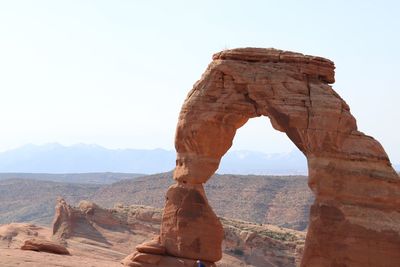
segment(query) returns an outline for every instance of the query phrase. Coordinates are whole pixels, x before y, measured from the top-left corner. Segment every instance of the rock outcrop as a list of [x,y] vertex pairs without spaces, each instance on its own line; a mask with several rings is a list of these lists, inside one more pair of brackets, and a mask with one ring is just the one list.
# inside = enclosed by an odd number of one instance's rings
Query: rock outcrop
[[224,253],[228,253],[237,257],[241,258],[244,262],[250,266],[270,267],[277,266],[287,267],[292,266],[299,266],[304,246],[305,232],[301,232],[278,227],[271,225],[263,225],[230,219],[220,218],[223,224],[225,237],[223,245]]
[[81,201],[77,207],[73,207],[66,203],[64,199],[59,199],[57,202],[53,226],[53,238],[57,240],[63,240],[75,238],[86,239],[105,244],[110,244],[108,235],[113,235],[115,239],[121,239],[131,237],[134,231],[136,236],[154,234],[159,231],[161,217],[160,210],[155,208],[142,206],[132,206],[128,207],[120,205],[116,205],[113,209],[105,209],[90,201]]
[[[236,130],[242,126],[252,117],[267,116],[276,130],[284,132],[307,157],[309,172],[309,185],[315,195],[315,201],[311,209],[309,229],[301,265],[309,267],[316,266],[400,266],[400,180],[383,148],[375,139],[360,132],[347,104],[329,85],[334,82],[334,63],[326,59],[273,49],[244,48],[223,51],[214,55],[213,60],[201,78],[189,93],[181,110],[176,131],[175,145],[177,152],[176,168],[174,174],[176,184],[168,190],[160,236],[159,245],[165,247],[166,255],[179,258],[200,259],[213,262],[221,256],[222,229],[208,205],[202,184],[206,182],[217,169],[221,158],[231,146]],[[134,259],[135,266],[160,266],[156,264],[143,263]],[[208,245],[217,250],[210,253],[207,249]]]
[[69,251],[62,245],[57,243],[53,241],[42,239],[32,238],[34,239],[31,239],[25,240],[24,244],[21,247],[22,250],[29,250],[41,252],[45,252],[63,255],[70,255]]

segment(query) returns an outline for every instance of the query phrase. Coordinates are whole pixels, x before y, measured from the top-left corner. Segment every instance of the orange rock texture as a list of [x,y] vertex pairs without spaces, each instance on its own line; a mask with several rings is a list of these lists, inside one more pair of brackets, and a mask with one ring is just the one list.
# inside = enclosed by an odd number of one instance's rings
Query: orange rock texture
[[[237,129],[244,125],[252,117],[267,116],[276,130],[284,132],[307,157],[309,173],[309,185],[316,198],[311,210],[310,222],[301,266],[311,267],[316,266],[400,266],[400,180],[383,148],[375,139],[360,132],[347,104],[330,86],[334,81],[334,63],[327,59],[274,49],[250,48],[240,48],[217,53],[201,78],[189,93],[182,107],[177,126],[175,142],[177,157],[174,178],[177,183],[168,190],[161,230],[159,245],[165,247],[165,254],[179,258],[198,259],[213,263],[221,258],[222,226],[209,206],[202,186],[218,168],[221,158],[230,148]],[[139,259],[131,266],[142,266]]]

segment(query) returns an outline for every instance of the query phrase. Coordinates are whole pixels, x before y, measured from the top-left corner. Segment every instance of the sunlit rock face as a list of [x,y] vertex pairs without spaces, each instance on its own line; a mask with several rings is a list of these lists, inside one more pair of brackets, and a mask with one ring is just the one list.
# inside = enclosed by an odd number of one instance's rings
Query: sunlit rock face
[[187,96],[180,113],[176,133],[175,144],[177,156],[174,178],[177,183],[168,190],[159,243],[166,248],[166,255],[192,259],[201,259],[211,263],[219,260],[221,254],[222,228],[209,206],[202,186],[218,168],[221,158],[230,148],[237,129],[246,123],[248,119],[259,116],[267,116],[276,130],[284,132],[307,157],[309,173],[309,185],[315,195],[315,201],[311,209],[310,222],[301,266],[400,266],[400,180],[381,145],[375,139],[360,132],[347,104],[330,86],[334,81],[334,63],[326,59],[273,49],[251,48],[240,48],[217,53],[201,78]]

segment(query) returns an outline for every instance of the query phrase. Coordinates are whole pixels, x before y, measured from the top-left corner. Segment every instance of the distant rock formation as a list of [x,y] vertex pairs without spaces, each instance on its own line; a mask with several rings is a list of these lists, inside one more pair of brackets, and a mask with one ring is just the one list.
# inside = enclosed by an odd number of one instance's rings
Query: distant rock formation
[[61,240],[65,240],[74,237],[89,239],[99,242],[103,242],[108,243],[102,231],[126,233],[129,235],[131,231],[145,231],[147,235],[158,231],[161,218],[161,214],[158,208],[139,206],[131,206],[128,213],[123,206],[117,206],[113,209],[105,209],[100,207],[94,203],[89,201],[81,201],[78,207],[73,207],[66,203],[64,199],[58,199],[56,207],[55,216],[53,222],[53,237]]
[[[177,155],[174,177],[176,184],[170,187],[167,194],[158,247],[163,246],[168,257],[182,258],[208,261],[210,266],[221,257],[222,227],[209,205],[202,186],[218,168],[221,158],[230,148],[237,129],[244,125],[252,117],[267,116],[276,130],[284,132],[307,157],[309,172],[309,185],[316,198],[311,210],[309,229],[301,266],[313,267],[330,266],[394,266],[400,266],[400,179],[392,167],[388,157],[379,142],[357,130],[356,119],[350,114],[350,108],[329,84],[334,82],[334,63],[326,59],[273,49],[244,48],[223,51],[214,55],[213,60],[202,77],[189,93],[180,114],[176,132],[175,144]],[[133,258],[132,266],[162,266],[183,266],[164,263],[159,254],[157,262],[142,260],[151,258],[153,250],[149,250],[139,258]]]

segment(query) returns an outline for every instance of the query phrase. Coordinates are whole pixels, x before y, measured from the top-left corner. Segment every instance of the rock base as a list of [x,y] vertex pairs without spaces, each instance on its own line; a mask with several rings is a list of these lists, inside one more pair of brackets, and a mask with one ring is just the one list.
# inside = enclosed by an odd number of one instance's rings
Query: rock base
[[[196,260],[184,258],[177,257],[166,254],[166,250],[164,246],[160,244],[160,239],[161,238],[157,237],[152,240],[144,243],[136,247],[136,251],[129,255],[124,259],[121,262],[123,265],[133,267],[193,267],[197,267]],[[214,263],[210,262],[202,261],[206,267],[217,267]]]
[[[121,263],[125,266],[134,267],[197,267],[196,260],[180,258],[175,257],[166,255],[159,255],[155,254],[143,253],[137,251],[127,256]],[[215,263],[206,262],[202,261],[206,267],[216,267]]]

